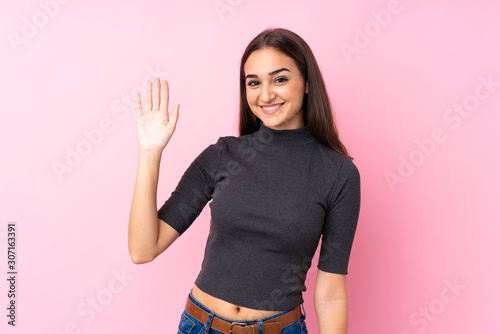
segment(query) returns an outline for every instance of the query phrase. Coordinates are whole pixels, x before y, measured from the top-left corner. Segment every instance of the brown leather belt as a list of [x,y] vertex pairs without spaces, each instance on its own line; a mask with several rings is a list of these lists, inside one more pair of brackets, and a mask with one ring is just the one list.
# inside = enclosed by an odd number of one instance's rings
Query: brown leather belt
[[[258,327],[257,323],[251,324],[236,321],[231,323],[217,317],[212,317],[211,328],[226,334],[258,334]],[[300,318],[301,314],[300,304],[295,309],[280,316],[263,322],[263,334],[279,334],[282,330],[284,328],[296,322]],[[200,322],[206,324],[209,313],[199,307],[191,301],[189,297],[188,297],[185,308],[187,312]]]

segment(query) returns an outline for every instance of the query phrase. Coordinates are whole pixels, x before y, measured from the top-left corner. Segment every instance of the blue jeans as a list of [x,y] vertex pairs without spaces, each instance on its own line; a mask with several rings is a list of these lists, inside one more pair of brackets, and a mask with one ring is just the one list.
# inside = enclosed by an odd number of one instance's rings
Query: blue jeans
[[[188,297],[195,303],[195,304],[204,310],[209,313],[206,325],[205,324],[197,320],[190,314],[186,310],[182,313],[180,322],[178,328],[178,334],[222,334],[218,331],[210,328],[211,322],[214,316],[215,317],[222,319],[228,322],[233,322],[237,320],[229,319],[216,314],[196,299],[192,294],[192,289]],[[305,321],[305,311],[302,304],[303,315],[293,324],[284,328],[279,334],[308,334]],[[258,334],[262,334],[262,323],[266,321],[280,316],[290,311],[285,311],[266,317],[257,319],[247,320],[238,320],[238,322],[246,322],[258,324],[259,328]]]

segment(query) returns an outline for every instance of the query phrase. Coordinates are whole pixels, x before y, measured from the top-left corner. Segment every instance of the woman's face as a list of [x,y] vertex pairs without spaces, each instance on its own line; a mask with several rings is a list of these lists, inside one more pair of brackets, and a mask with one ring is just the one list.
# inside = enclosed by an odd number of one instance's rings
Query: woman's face
[[305,92],[307,94],[307,88],[297,66],[291,58],[273,48],[265,48],[253,52],[248,58],[244,66],[247,101],[253,113],[262,121],[264,125],[270,128],[279,130],[296,129],[304,126],[302,106]]

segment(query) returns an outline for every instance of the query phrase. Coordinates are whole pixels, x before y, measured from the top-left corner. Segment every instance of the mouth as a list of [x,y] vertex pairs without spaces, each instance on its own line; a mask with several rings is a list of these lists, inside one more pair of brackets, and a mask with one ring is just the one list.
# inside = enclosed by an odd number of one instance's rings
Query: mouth
[[280,104],[267,105],[263,105],[259,106],[262,111],[266,114],[272,114],[280,110],[284,103],[280,103]]

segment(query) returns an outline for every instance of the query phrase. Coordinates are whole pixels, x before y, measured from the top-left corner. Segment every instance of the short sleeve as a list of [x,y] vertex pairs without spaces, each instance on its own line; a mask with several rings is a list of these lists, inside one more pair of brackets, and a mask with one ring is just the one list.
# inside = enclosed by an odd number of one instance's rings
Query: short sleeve
[[190,227],[193,222],[199,215],[212,196],[215,185],[215,176],[217,172],[224,146],[224,141],[221,136],[216,143],[209,146],[203,151],[198,156],[187,169],[181,178],[175,190],[158,211],[158,218],[162,220],[171,226],[181,235]]
[[328,208],[325,216],[320,255],[318,266],[320,270],[327,272],[347,275],[348,264],[352,246],[358,222],[360,207],[360,175],[358,169],[350,159],[347,157],[340,170],[336,180],[328,196]]

